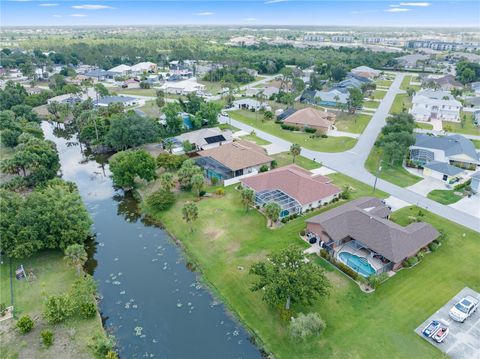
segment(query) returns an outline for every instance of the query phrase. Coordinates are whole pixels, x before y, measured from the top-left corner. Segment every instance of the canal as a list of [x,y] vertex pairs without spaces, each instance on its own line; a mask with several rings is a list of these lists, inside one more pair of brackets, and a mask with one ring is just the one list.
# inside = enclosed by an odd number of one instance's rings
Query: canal
[[[77,184],[83,200],[94,222],[92,229],[95,238],[89,246],[90,257],[88,269],[97,281],[102,299],[100,306],[106,330],[116,336],[119,353],[122,358],[209,358],[262,358],[259,350],[250,342],[248,333],[227,313],[223,305],[217,301],[199,280],[196,273],[189,271],[181,251],[165,231],[149,222],[138,213],[134,199],[113,188],[108,167],[105,162],[85,155],[75,136],[69,137],[45,121],[42,125],[46,138],[55,142],[60,156],[62,177]],[[180,220],[178,225],[185,225]]]

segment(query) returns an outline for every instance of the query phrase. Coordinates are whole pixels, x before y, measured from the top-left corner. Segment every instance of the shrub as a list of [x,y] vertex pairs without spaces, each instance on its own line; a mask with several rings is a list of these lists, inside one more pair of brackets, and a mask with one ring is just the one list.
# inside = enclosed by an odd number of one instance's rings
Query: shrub
[[439,243],[433,242],[429,244],[428,247],[431,252],[435,252],[438,248],[439,245],[437,244]]
[[315,133],[317,130],[313,128],[309,128],[307,126],[304,130],[306,131],[304,132],[311,133]]
[[162,190],[158,190],[147,197],[146,203],[150,207],[158,211],[163,211],[169,209],[175,202],[175,195],[170,191]]
[[220,188],[216,189],[215,193],[220,196],[223,196],[225,194],[225,190],[223,188]]
[[325,259],[328,259],[329,255],[327,251],[328,250],[326,250],[322,248],[321,250],[320,248],[320,256]]
[[71,299],[67,294],[56,296],[49,296],[45,302],[44,315],[45,319],[50,323],[54,324],[59,323],[63,321],[72,315],[73,311],[73,307]]
[[217,177],[213,177],[211,178],[210,179],[211,183],[214,187],[215,186],[218,184],[219,180]]
[[322,133],[321,138],[328,138],[328,135],[324,134],[323,135]]
[[115,351],[110,350],[110,352],[109,350],[105,356],[105,359],[118,359],[118,355]]
[[356,280],[358,276],[358,273],[353,270],[353,269],[341,262],[336,262],[336,266],[343,272],[349,276],[353,279]]
[[418,261],[422,260],[424,256],[424,254],[423,250],[422,250],[418,252],[416,256]]
[[205,196],[206,192],[205,190],[201,190],[199,193],[200,198],[201,197]]
[[41,333],[41,338],[42,342],[45,347],[49,347],[53,344],[54,340],[54,333],[50,330],[43,330]]
[[415,265],[415,264],[419,262],[418,261],[417,257],[413,256],[414,257],[411,257],[407,259],[403,262],[403,265],[407,267],[411,267]]
[[371,287],[375,289],[380,284],[388,278],[388,274],[386,273],[382,273],[377,275],[372,275],[367,278],[367,282],[369,285]]
[[271,163],[271,168],[274,169],[278,167],[278,162],[276,160],[272,160]]
[[82,317],[87,319],[95,316],[97,312],[97,309],[95,303],[82,303],[80,306],[80,313]]
[[109,352],[114,352],[115,340],[113,336],[105,336],[101,334],[97,334],[96,336],[92,337],[92,341],[89,345],[93,350],[97,356],[102,357],[106,357]]
[[306,314],[300,313],[296,318],[292,318],[289,326],[290,334],[294,337],[302,340],[314,335],[320,335],[326,327],[325,323],[317,313],[312,313]]
[[262,165],[259,170],[260,173],[265,172],[267,172],[269,169],[267,165]]
[[2,302],[1,304],[0,302],[0,316],[4,316],[6,314],[7,308],[6,304]]
[[302,236],[305,236],[306,232],[305,228],[304,230],[303,228],[300,232],[301,237]]
[[188,156],[184,155],[175,155],[167,153],[162,153],[157,156],[156,162],[158,167],[160,168],[164,168],[171,171],[176,170],[180,168],[184,161],[188,159]]
[[18,321],[16,325],[18,329],[21,334],[25,334],[29,332],[33,329],[34,323],[34,321],[27,315],[23,316],[18,320]]

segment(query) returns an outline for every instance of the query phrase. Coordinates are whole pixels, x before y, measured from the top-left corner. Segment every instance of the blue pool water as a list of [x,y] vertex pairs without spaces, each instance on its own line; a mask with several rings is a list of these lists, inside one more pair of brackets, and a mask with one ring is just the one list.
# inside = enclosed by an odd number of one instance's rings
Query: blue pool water
[[367,259],[347,252],[342,252],[338,255],[342,262],[350,267],[358,273],[365,277],[368,277],[376,272],[374,268],[368,263]]

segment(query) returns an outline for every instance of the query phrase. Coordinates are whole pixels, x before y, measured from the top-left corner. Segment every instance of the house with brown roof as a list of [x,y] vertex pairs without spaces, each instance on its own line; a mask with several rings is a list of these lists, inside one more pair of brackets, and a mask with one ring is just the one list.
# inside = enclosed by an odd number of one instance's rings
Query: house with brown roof
[[242,186],[254,190],[255,194],[255,201],[257,206],[262,207],[271,202],[275,202],[281,206],[280,220],[293,214],[300,214],[310,209],[316,208],[322,205],[329,203],[340,196],[341,192],[339,188],[332,184],[329,178],[319,175],[314,175],[309,171],[302,168],[293,164],[241,179]]
[[307,226],[307,233],[317,237],[324,248],[338,261],[343,263],[365,277],[400,268],[403,261],[417,254],[421,249],[426,247],[441,235],[431,224],[420,222],[414,222],[405,227],[399,225],[387,219],[392,211],[380,199],[371,197],[363,197],[345,204],[306,220]]
[[268,157],[264,148],[248,141],[241,140],[221,145],[218,147],[205,150],[198,152],[199,157],[196,160],[197,165],[203,168],[207,178],[216,178],[220,180],[230,179],[252,173],[258,173],[262,166],[266,166],[270,169],[273,158]]
[[325,133],[332,129],[336,118],[335,114],[324,111],[320,111],[311,107],[307,107],[296,111],[289,116],[284,119],[283,122],[284,124],[297,127],[303,130],[308,129],[315,129],[321,133]]

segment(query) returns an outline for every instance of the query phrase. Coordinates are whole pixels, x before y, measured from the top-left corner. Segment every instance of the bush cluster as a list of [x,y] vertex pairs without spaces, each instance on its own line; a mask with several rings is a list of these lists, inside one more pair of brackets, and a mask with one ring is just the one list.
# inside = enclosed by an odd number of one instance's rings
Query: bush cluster
[[290,131],[299,131],[300,129],[299,127],[295,126],[289,125],[282,123],[281,126],[282,129]]
[[325,323],[317,313],[312,313],[306,314],[300,313],[296,318],[292,318],[290,324],[290,334],[295,338],[303,340],[314,335],[320,335],[326,327]]
[[314,128],[309,128],[307,127],[303,130],[308,133],[312,133],[312,134],[317,132],[318,131]]
[[428,247],[431,252],[435,252],[438,248],[439,244],[435,242],[433,242],[429,244]]
[[43,330],[41,333],[41,339],[44,346],[48,348],[49,347],[53,344],[54,340],[54,333],[50,330]]
[[20,318],[16,324],[17,328],[21,334],[25,334],[29,332],[33,329],[34,323],[34,321],[27,315],[25,315]]
[[419,261],[417,257],[415,256],[408,258],[403,262],[403,265],[406,267],[411,267],[418,263]]
[[175,202],[175,196],[171,191],[167,191],[162,189],[155,192],[148,196],[146,200],[147,205],[152,208],[158,211],[163,211],[169,209]]

